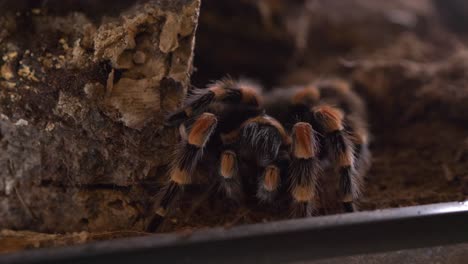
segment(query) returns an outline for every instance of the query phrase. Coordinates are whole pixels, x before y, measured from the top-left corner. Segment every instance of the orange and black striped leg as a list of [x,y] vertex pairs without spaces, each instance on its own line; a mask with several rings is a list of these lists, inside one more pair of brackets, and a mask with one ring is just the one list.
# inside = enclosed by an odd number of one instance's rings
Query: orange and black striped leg
[[274,201],[278,194],[284,174],[286,174],[289,163],[289,145],[287,146],[283,145],[281,148],[277,157],[273,162],[265,167],[259,179],[257,192],[256,194],[257,198],[261,201],[270,203]]
[[190,128],[186,139],[182,141],[176,150],[173,162],[171,164],[171,168],[169,173],[170,179],[168,183],[162,191],[163,195],[160,203],[156,210],[155,214],[148,228],[151,231],[155,231],[164,220],[168,212],[173,206],[183,192],[185,186],[191,184],[191,177],[195,170],[197,165],[202,157],[203,149],[206,145],[217,124],[217,119],[212,113],[202,113],[196,120]]
[[354,177],[355,177],[356,173],[354,166],[354,157],[352,144],[344,135],[339,136],[337,131],[335,134],[331,135],[331,137],[335,137],[333,143],[330,147],[335,149],[335,153],[337,153],[337,164],[339,172],[340,178],[339,189],[341,193],[342,197],[342,201],[345,212],[351,212],[355,211],[354,200],[355,195],[354,194],[357,190]]
[[289,181],[290,181],[289,190],[292,197],[292,211],[294,216],[301,217],[310,216],[316,208],[317,192],[317,181],[321,170],[318,158],[316,157],[317,150],[313,128],[309,123],[300,122],[295,124],[292,130],[292,137],[291,160],[288,173]]
[[219,176],[220,174],[221,182],[220,187],[222,192],[226,195],[226,197],[235,202],[238,203],[240,202],[242,194],[242,188],[241,181],[239,173],[238,161],[236,153],[232,149],[227,149],[222,152],[221,156],[218,171]]
[[166,119],[166,123],[169,125],[179,125],[188,119],[191,118],[207,108],[209,105],[215,101],[216,94],[208,89],[199,89],[192,95],[188,97],[187,101],[183,107],[177,111],[169,115]]
[[343,126],[343,113],[339,110],[330,106],[321,106],[314,109],[314,116],[316,120],[322,127],[325,133],[324,138],[324,144],[328,151],[330,157],[335,163],[340,176],[340,184],[339,189],[341,193],[343,207],[346,212],[351,212],[355,211],[354,200],[358,195],[359,191],[359,186],[355,177],[356,176],[354,150],[354,146],[350,139],[347,136]]
[[354,145],[355,163],[355,167],[357,178],[356,178],[360,183],[366,178],[368,170],[370,169],[371,155],[369,148],[369,137],[368,133],[367,128],[364,121],[354,116],[347,115],[345,119],[345,126],[346,135],[353,144]]
[[[371,157],[371,153],[368,145],[367,136],[362,136],[356,133],[349,133],[348,136],[350,140],[354,145],[355,163],[356,176],[356,180],[360,183],[364,181],[370,168]],[[358,184],[359,186],[362,184]]]
[[258,187],[256,195],[259,200],[263,202],[271,203],[277,195],[281,181],[281,171],[280,167],[274,164],[270,164],[263,171],[262,175],[261,175],[259,180]]
[[257,193],[257,196],[260,201],[267,202],[272,202],[277,193],[281,180],[281,171],[284,170],[285,157],[287,157],[287,153],[283,155],[282,147],[285,148],[289,146],[290,140],[281,124],[273,118],[266,115],[261,115],[252,118],[243,123],[241,127],[241,146],[247,146],[251,148],[255,154],[258,165],[263,168],[263,172],[259,177]]
[[168,125],[178,125],[190,118],[191,118],[204,111],[213,103],[217,102],[242,104],[246,106],[258,107],[260,99],[257,93],[255,85],[242,81],[237,82],[232,80],[226,79],[227,80],[219,81],[211,85],[206,89],[195,89],[187,99],[182,108],[178,111],[172,114],[165,120]]
[[290,139],[282,125],[275,119],[266,115],[260,115],[249,119],[241,125],[241,146],[249,147],[256,153],[256,157],[260,166],[265,168],[277,159],[281,146],[288,146],[290,143]]
[[355,168],[358,178],[359,181],[361,182],[367,179],[368,174],[366,173],[369,171],[370,167],[371,157],[371,153],[367,144],[355,144]]

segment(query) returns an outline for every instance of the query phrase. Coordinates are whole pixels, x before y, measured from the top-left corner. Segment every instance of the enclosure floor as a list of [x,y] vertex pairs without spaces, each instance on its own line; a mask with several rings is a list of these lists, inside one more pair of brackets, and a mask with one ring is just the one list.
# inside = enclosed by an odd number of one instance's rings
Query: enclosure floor
[[[434,123],[424,123],[401,127],[382,133],[375,134],[372,145],[373,161],[366,183],[366,187],[364,195],[360,202],[361,210],[369,210],[400,207],[432,203],[464,200],[468,197],[466,177],[459,177],[468,173],[468,164],[460,161],[466,158],[464,152],[466,143],[464,130],[453,124],[436,122]],[[217,226],[231,227],[235,225],[264,222],[289,218],[282,206],[278,208],[268,208],[250,201],[246,207],[226,206],[225,202],[219,200],[215,201],[200,190],[192,190],[185,198],[181,205],[165,224],[161,231],[166,232],[190,233],[195,230]],[[24,231],[3,230],[0,234],[0,253],[11,252],[29,248],[60,246],[83,243],[91,241],[112,239],[133,236],[149,235],[149,233],[124,230],[113,232],[103,232],[95,233],[83,232],[68,234],[47,234]]]
[[[432,122],[434,123],[419,123],[386,130],[382,129],[374,135],[371,150],[373,154],[372,165],[367,177],[365,191],[359,203],[360,210],[370,210],[401,207],[453,201],[460,201],[468,199],[468,176],[468,164],[463,162],[467,143],[465,130],[457,125],[452,123]],[[206,197],[200,193],[195,192],[192,197],[185,199],[181,207],[164,227],[163,232],[190,230],[207,227],[256,223],[288,218],[287,207],[281,205],[277,208],[268,208],[251,201],[248,207],[231,208],[220,202],[206,200],[213,199]]]

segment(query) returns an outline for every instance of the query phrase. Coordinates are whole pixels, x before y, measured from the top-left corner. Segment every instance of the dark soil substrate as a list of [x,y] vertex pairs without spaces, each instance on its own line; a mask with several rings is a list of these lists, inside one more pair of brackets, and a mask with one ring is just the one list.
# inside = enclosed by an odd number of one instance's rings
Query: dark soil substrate
[[[369,173],[363,198],[359,202],[361,210],[369,210],[410,206],[434,203],[465,200],[468,196],[466,173],[468,168],[466,162],[460,162],[464,151],[462,145],[468,142],[452,140],[466,138],[466,132],[459,128],[443,122],[436,122],[428,124],[416,124],[383,134],[375,135],[375,141],[372,148],[373,158],[373,164]],[[181,207],[164,227],[164,232],[187,230],[224,225],[228,226],[269,221],[276,219],[287,219],[287,213],[273,209],[265,210],[263,206],[254,203],[248,207],[225,209],[223,204],[209,206],[209,198],[204,196],[200,191],[195,191],[185,199]],[[427,130],[437,131],[438,140],[431,134],[426,134]],[[193,211],[193,207],[198,205],[202,203],[197,211]]]
[[[374,155],[372,168],[370,172],[364,197],[360,202],[362,210],[368,210],[408,206],[433,203],[464,200],[468,195],[468,179],[461,177],[467,170],[466,160],[464,164],[451,160],[455,158],[460,158],[463,150],[461,146],[467,142],[451,140],[455,138],[461,139],[467,135],[455,127],[447,127],[446,123],[438,122],[431,124],[418,124],[399,129],[386,135],[375,135],[375,139],[372,149]],[[167,222],[164,227],[164,232],[174,232],[186,233],[198,229],[219,226],[228,226],[269,221],[279,218],[277,212],[263,210],[257,204],[247,207],[226,209],[221,205],[208,205],[207,198],[199,191],[193,191],[185,200],[181,208]],[[0,242],[3,246],[1,252],[10,252],[28,248],[59,246],[132,236],[150,235],[149,233],[123,230],[122,231],[89,233],[83,232],[62,235],[58,234],[52,235],[30,232],[1,232]],[[438,133],[440,140],[434,141],[432,135],[421,133],[429,128]],[[198,209],[193,212],[193,200],[200,203]],[[416,134],[420,137],[407,137]],[[436,145],[438,150],[434,151]]]

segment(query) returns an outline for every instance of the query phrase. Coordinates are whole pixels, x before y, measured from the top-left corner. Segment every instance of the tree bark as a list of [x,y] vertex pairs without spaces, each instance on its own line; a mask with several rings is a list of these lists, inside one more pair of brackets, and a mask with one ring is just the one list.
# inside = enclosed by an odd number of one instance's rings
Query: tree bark
[[[195,32],[197,25],[200,0],[167,0],[114,6],[108,1],[80,1],[81,5],[74,5],[76,1],[67,1],[60,5],[63,10],[56,9],[52,4],[38,4],[37,8],[27,5],[4,7],[7,11],[0,16],[0,52],[3,58],[0,68],[0,227],[55,232],[64,232],[80,230],[96,231],[123,229],[143,230],[145,220],[143,216],[151,195],[147,188],[168,161],[169,152],[176,139],[174,129],[163,128],[164,114],[175,109],[185,94],[191,74]],[[121,14],[113,14],[109,11],[117,8]],[[108,3],[108,10],[102,7]]]

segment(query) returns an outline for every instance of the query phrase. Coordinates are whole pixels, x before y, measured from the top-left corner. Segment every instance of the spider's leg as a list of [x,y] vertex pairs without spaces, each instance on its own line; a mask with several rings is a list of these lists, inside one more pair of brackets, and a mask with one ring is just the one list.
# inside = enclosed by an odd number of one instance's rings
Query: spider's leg
[[258,91],[261,89],[254,84],[246,81],[235,81],[227,79],[225,80],[219,81],[211,85],[205,89],[197,89],[193,91],[192,95],[189,96],[183,106],[179,110],[171,114],[166,120],[167,125],[178,125],[188,119],[193,117],[206,110],[212,103],[219,103],[242,104],[251,107],[258,107],[260,102]]
[[315,120],[322,128],[325,134],[324,137],[324,144],[328,151],[330,157],[336,164],[340,177],[339,189],[342,197],[342,202],[344,210],[348,212],[351,212],[355,210],[353,201],[358,197],[360,190],[359,180],[356,176],[355,162],[354,145],[345,132],[343,123],[344,115],[339,109],[327,105],[323,105],[312,109]]
[[363,120],[354,115],[348,115],[345,119],[345,124],[344,126],[348,137],[350,141],[354,144],[355,162],[355,167],[357,175],[361,181],[367,176],[367,173],[370,168],[371,158],[371,153],[369,149],[369,139],[368,130]]
[[309,123],[303,122],[298,122],[293,126],[292,133],[291,164],[290,164],[288,173],[289,181],[289,190],[293,199],[292,210],[294,215],[299,217],[310,216],[316,208],[317,192],[317,182],[321,169],[318,157],[317,156],[317,145],[315,139],[314,131]]
[[218,173],[220,177],[220,188],[229,199],[238,203],[240,202],[242,194],[242,185],[239,173],[239,169],[238,158],[236,152],[231,148],[227,147],[221,154],[219,161]]
[[288,150],[280,149],[277,158],[274,160],[263,169],[263,173],[259,179],[258,187],[256,195],[260,201],[269,202],[271,203],[278,194],[281,183],[282,175],[286,173],[288,166],[289,159],[289,155]]
[[249,119],[242,124],[241,129],[241,147],[244,146],[251,148],[256,154],[256,158],[263,171],[259,179],[258,184],[257,196],[260,201],[271,202],[278,192],[281,181],[281,175],[287,167],[288,154],[284,149],[290,145],[290,139],[282,125],[275,119],[266,115],[260,115]]
[[370,166],[371,154],[368,147],[368,142],[367,115],[365,105],[363,101],[352,89],[350,83],[339,79],[320,80],[317,84],[321,93],[323,101],[332,100],[333,104],[335,105],[344,112],[344,118],[343,125],[346,132],[345,134],[354,145],[355,155],[355,162],[356,176],[360,178],[364,178]]
[[174,157],[169,173],[170,178],[168,183],[163,189],[162,194],[162,198],[155,212],[155,214],[148,228],[151,231],[155,231],[163,221],[168,212],[173,206],[183,192],[185,186],[190,184],[192,179],[191,178],[203,154],[203,150],[207,143],[217,124],[217,120],[213,113],[203,113],[198,117],[190,128],[186,137],[177,148]]

